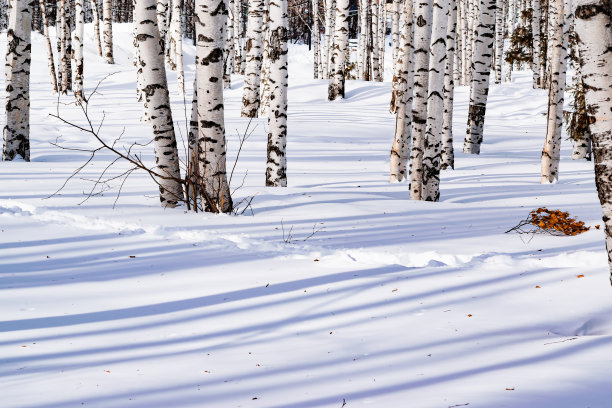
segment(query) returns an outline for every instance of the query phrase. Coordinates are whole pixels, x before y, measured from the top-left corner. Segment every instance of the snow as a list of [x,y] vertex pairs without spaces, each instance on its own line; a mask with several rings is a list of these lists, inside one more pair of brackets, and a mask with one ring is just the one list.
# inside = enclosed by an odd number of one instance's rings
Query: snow
[[[51,95],[42,37],[34,35],[32,86],[32,162],[0,162],[0,393],[4,407],[335,407],[442,407],[609,407],[612,396],[612,308],[603,230],[594,229],[575,237],[504,234],[537,206],[566,210],[591,226],[602,223],[590,162],[570,160],[572,143],[564,139],[559,183],[539,185],[539,163],[545,130],[546,92],[531,89],[529,72],[516,72],[513,83],[491,86],[482,155],[469,157],[461,152],[467,114],[468,88],[457,87],[454,124],[456,169],[442,172],[440,203],[410,201],[406,183],[388,184],[388,160],[395,120],[388,110],[390,83],[347,82],[347,100],[326,102],[326,81],[311,79],[312,58],[305,46],[291,45],[288,132],[288,188],[264,188],[266,121],[253,119],[254,132],[243,147],[232,181],[236,199],[255,195],[251,209],[240,216],[186,213],[183,209],[161,209],[155,186],[146,175],[135,173],[128,179],[114,208],[120,180],[83,203],[92,183],[114,157],[104,151],[58,194],[50,197],[88,157],[87,152],[62,150],[54,145],[83,149],[97,146],[90,136],[48,115],[55,114],[82,126],[86,121],[69,97]],[[102,136],[111,141],[124,132],[120,144],[146,143],[150,138],[149,124],[139,122],[142,110],[135,98],[135,72],[132,64],[131,25],[115,25],[117,65],[106,65],[95,53],[91,26],[86,27],[85,88],[89,92],[108,74],[88,108],[95,125],[104,117]],[[240,117],[242,77],[235,75],[225,103],[229,161],[232,165],[249,120]],[[185,136],[185,104],[176,90],[176,74],[168,73],[176,125]],[[142,147],[143,160],[153,162],[153,148]],[[186,84],[193,84],[193,66],[186,63]],[[186,43],[186,61],[193,61],[194,48]],[[119,175],[125,167],[118,165],[108,174]]]

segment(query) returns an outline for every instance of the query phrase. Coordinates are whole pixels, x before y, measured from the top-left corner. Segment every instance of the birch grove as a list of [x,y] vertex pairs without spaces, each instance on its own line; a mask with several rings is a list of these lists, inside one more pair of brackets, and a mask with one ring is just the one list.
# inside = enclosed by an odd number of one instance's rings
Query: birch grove
[[246,42],[245,52],[246,56],[245,77],[244,82],[242,116],[252,118],[257,117],[260,103],[260,84],[263,56],[263,28],[264,6],[264,0],[249,0],[249,7],[247,23]]

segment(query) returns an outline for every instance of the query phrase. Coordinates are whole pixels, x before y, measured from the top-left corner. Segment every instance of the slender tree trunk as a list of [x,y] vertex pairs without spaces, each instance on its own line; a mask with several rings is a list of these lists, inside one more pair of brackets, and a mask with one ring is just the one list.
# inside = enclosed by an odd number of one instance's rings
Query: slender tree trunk
[[158,26],[162,50],[165,53],[166,38],[168,30],[168,20],[169,0],[157,0],[156,5],[156,17]]
[[504,35],[503,23],[504,19],[503,12],[503,4],[504,0],[497,0],[496,6],[495,23],[495,83],[500,85],[502,77],[503,54],[504,42]]
[[549,91],[549,97],[547,127],[546,137],[542,153],[541,164],[541,183],[555,183],[558,179],[558,171],[560,156],[561,135],[563,123],[563,109],[566,74],[566,68],[568,37],[568,26],[565,14],[566,10],[563,0],[549,0],[549,16],[552,27],[552,35],[549,39],[550,45],[550,51],[551,81]]
[[113,45],[112,22],[112,0],[103,0],[103,19],[104,27],[103,32],[104,52],[104,56],[108,64],[114,64],[113,51]]
[[319,17],[319,4],[318,0],[312,0],[313,25],[311,37],[314,45],[313,50],[313,79],[319,79],[320,59],[320,40]]
[[100,18],[97,0],[90,0],[91,10],[93,19],[92,23],[94,28],[94,39],[96,43],[98,55],[101,57],[103,56],[101,41],[100,30]]
[[29,127],[30,100],[29,93],[31,50],[31,11],[36,5],[35,0],[11,0],[8,13],[7,50],[5,72],[7,96],[5,112],[6,116],[4,131],[3,160],[10,161],[19,156],[26,161],[30,161]]
[[491,62],[493,41],[495,22],[496,0],[480,0],[480,18],[478,26],[478,36],[475,49],[473,62],[474,72],[471,88],[467,133],[464,143],[463,153],[475,154],[479,154],[482,141],[487,100],[489,88],[489,79],[491,68]]
[[243,14],[242,16],[243,9],[242,4],[242,0],[235,0],[234,3],[233,15],[234,19],[234,52],[235,50],[234,59],[234,65],[236,73],[240,74],[244,74],[244,52],[242,44],[243,24]]
[[400,18],[401,0],[393,0],[392,29],[392,52],[393,70],[394,74],[392,82],[392,95],[390,105],[390,112],[395,112],[398,103],[396,96],[399,79],[398,72],[401,68],[398,63],[399,43],[399,30]]
[[41,11],[41,15],[43,27],[48,59],[48,64],[50,72],[52,86],[54,94],[58,94],[58,88],[57,77],[55,67],[53,51],[50,39],[49,30],[49,26],[46,11],[46,7],[45,0],[39,0],[39,4]]
[[[224,88],[231,89],[231,75],[233,71],[234,53],[234,44],[233,40],[234,34],[234,26],[232,18],[228,17],[226,20],[226,39],[225,43],[224,64],[224,77],[223,75]],[[233,6],[234,0],[228,0],[228,10],[233,10]]]
[[349,0],[336,0],[335,21],[335,30],[333,44],[333,51],[331,59],[332,70],[330,76],[330,80],[328,90],[328,99],[333,100],[345,97],[345,64],[346,52],[348,41],[349,17]]
[[[222,212],[231,212],[233,205],[227,180],[223,96],[223,85],[221,79],[223,74],[224,26],[224,20],[227,16],[227,10],[223,0],[196,0],[196,60],[197,94],[198,128],[197,167],[204,184],[203,194]],[[207,208],[208,212],[215,209]]]
[[163,207],[174,207],[184,198],[182,187],[179,181],[180,177],[180,172],[178,152],[174,129],[165,69],[165,54],[161,46],[160,35],[156,23],[156,13],[155,0],[134,0],[135,5],[134,16],[139,51],[138,56],[140,60],[138,64],[143,83],[144,105],[149,117],[153,132],[156,165],[155,170],[169,178],[160,178],[156,180],[159,186],[161,203]]
[[469,12],[468,5],[468,0],[460,0],[461,14],[462,18],[460,21],[460,28],[459,30],[462,35],[462,39],[461,58],[462,62],[461,83],[464,86],[468,84],[467,77],[468,79],[468,70],[470,69],[471,63],[468,57],[468,48],[469,38],[467,34],[469,30],[468,23],[468,16]]
[[612,284],[612,186],[609,182],[612,178],[612,114],[612,89],[610,85],[612,81],[612,14],[612,3],[608,0],[577,0],[575,29],[580,56],[580,62],[585,88],[585,96],[587,111],[589,115],[590,131],[592,136],[595,170],[595,181],[602,210],[605,227],[606,243],[611,274],[610,279]]
[[287,53],[288,49],[287,42],[287,0],[270,0],[269,7],[269,54],[270,63],[271,105],[269,109],[268,124],[267,164],[266,173],[266,186],[287,187],[286,145],[287,127],[287,96],[288,74]]
[[449,6],[449,11],[446,46],[446,62],[444,84],[444,104],[443,108],[442,143],[441,163],[440,165],[441,169],[454,168],[454,160],[453,137],[452,126],[454,94],[454,77],[453,73],[454,63],[457,60],[456,55],[456,41],[457,35],[456,31],[457,23],[457,4],[455,0],[451,0]]
[[439,189],[441,160],[441,135],[443,123],[445,69],[447,64],[447,46],[446,42],[449,10],[449,0],[434,0],[432,18],[432,28],[431,41],[429,49],[430,56],[429,67],[427,110],[426,128],[423,153],[423,185],[422,200],[439,202],[440,193]]
[[[516,21],[516,15],[517,3],[516,5],[517,0],[508,0],[508,39],[510,39],[514,32]],[[511,82],[511,79],[513,66],[511,63],[507,63],[506,66],[505,78],[505,82]],[[555,1],[551,0],[549,1]]]
[[75,72],[73,86],[73,91],[76,99],[80,103],[84,100],[83,91],[84,62],[83,53],[84,18],[83,5],[83,0],[75,0],[75,28],[72,39],[73,43],[73,57],[75,65]]
[[572,159],[575,160],[586,159],[587,161],[591,161],[592,151],[592,146],[591,142],[592,138],[588,126],[588,114],[586,108],[584,85],[580,66],[578,62],[575,67],[574,82],[574,104],[575,114],[577,119],[575,125],[577,129],[574,129],[573,137],[574,141],[572,155]]
[[432,16],[433,0],[419,1],[415,6],[414,13],[415,20],[414,35],[414,74],[412,124],[412,137],[410,163],[410,199],[415,200],[422,200],[423,185],[423,154],[427,117],[428,80],[429,76],[429,54],[432,25]]
[[369,43],[369,28],[368,19],[370,7],[370,0],[360,0],[360,26],[359,49],[359,78],[363,80],[368,80],[368,73],[369,69],[368,65]]
[[332,34],[333,28],[334,16],[335,0],[323,0],[325,7],[325,35],[324,39],[323,62],[323,79],[329,79],[331,67],[330,66],[330,57],[332,46]]
[[372,20],[371,25],[372,48],[371,50],[372,80],[379,82],[381,77],[380,57],[379,52],[380,52],[379,35],[379,13],[378,0],[372,0],[371,7]]
[[56,29],[58,38],[60,66],[60,89],[62,94],[67,94],[68,88],[68,60],[70,56],[67,52],[67,42],[66,33],[68,33],[67,27],[68,21],[67,23],[66,8],[67,10],[66,0],[60,0],[57,4],[59,15],[59,25]]
[[386,26],[386,8],[385,6],[386,0],[379,0],[379,10],[378,33],[379,61],[380,72],[378,81],[380,82],[384,81],[384,71],[385,44]]
[[270,38],[269,25],[269,0],[265,0],[264,9],[264,20],[262,32],[263,44],[262,53],[263,57],[261,74],[260,97],[260,117],[268,117],[268,115],[270,104],[271,89],[270,78],[270,67],[269,48],[270,44],[269,42]]
[[390,182],[401,182],[407,177],[407,166],[411,140],[412,112],[413,64],[414,55],[413,40],[413,2],[409,0],[405,2],[403,13],[404,21],[401,37],[401,49],[398,55],[398,66],[400,66],[396,96],[397,105],[396,114],[396,123],[395,134],[390,157]]
[[184,93],[184,74],[183,59],[182,40],[183,36],[181,20],[182,18],[182,0],[172,0],[172,17],[170,37],[170,45],[171,53],[172,69],[177,71],[177,83],[179,93]]
[[264,7],[264,0],[249,0],[249,5],[247,27],[246,60],[245,74],[241,116],[253,118],[257,117],[260,103],[260,83],[262,64],[262,50],[263,40],[262,36]]
[[540,50],[541,46],[540,41],[540,27],[541,11],[540,6],[541,0],[532,0],[532,17],[531,21],[532,35],[533,40],[532,44],[533,54],[532,60],[533,80],[533,88],[541,88],[540,65],[541,65],[540,58]]

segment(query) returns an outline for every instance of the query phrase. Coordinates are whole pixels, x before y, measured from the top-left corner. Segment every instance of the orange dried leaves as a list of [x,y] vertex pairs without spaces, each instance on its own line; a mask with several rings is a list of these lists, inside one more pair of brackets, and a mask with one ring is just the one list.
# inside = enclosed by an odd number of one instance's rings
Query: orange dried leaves
[[541,207],[531,211],[528,218],[530,224],[535,226],[540,229],[572,236],[588,231],[590,228],[585,226],[583,222],[570,217],[570,213],[557,210],[550,210],[545,207]]

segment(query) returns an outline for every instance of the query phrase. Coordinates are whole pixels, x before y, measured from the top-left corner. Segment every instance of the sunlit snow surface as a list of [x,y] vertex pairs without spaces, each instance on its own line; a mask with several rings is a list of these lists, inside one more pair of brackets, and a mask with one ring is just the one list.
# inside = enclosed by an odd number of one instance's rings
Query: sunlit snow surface
[[[32,162],[0,162],[0,406],[5,407],[332,407],[440,407],[609,407],[612,400],[612,289],[609,284],[603,231],[593,229],[577,237],[525,236],[503,233],[539,206],[567,210],[591,226],[602,223],[590,162],[570,160],[571,142],[564,140],[559,184],[539,185],[539,161],[545,133],[546,91],[531,89],[530,72],[517,72],[515,82],[491,87],[481,156],[461,154],[467,112],[468,89],[457,87],[454,124],[457,169],[442,174],[441,203],[410,202],[407,184],[388,184],[388,160],[395,120],[388,110],[390,83],[347,82],[347,100],[326,102],[326,80],[312,80],[312,58],[305,46],[291,46],[288,133],[288,188],[264,188],[266,120],[253,119],[254,132],[245,144],[233,176],[235,199],[255,195],[251,211],[239,216],[184,213],[184,209],[161,209],[155,186],[147,175],[135,173],[128,179],[113,210],[120,180],[111,182],[111,188],[79,205],[113,156],[103,152],[57,195],[47,199],[88,157],[86,152],[62,150],[49,143],[80,149],[97,147],[92,138],[48,115],[55,114],[82,126],[86,121],[69,96],[51,95],[43,39],[35,34],[32,86]],[[124,132],[120,144],[150,141],[150,125],[139,121],[142,110],[136,99],[130,25],[115,25],[117,65],[108,65],[96,56],[91,26],[87,26],[85,87],[89,92],[108,74],[89,104],[91,119],[97,126],[104,115],[101,135],[110,142]],[[242,77],[233,75],[233,87],[226,94],[226,121],[230,169],[249,120],[240,117]],[[185,136],[185,119],[190,114],[176,90],[176,73],[168,72],[177,131]],[[194,65],[186,65],[187,101],[191,98]],[[141,149],[144,159],[153,162],[152,145]],[[186,62],[193,62],[194,48],[186,42]],[[119,175],[127,168],[120,164],[108,174]]]

